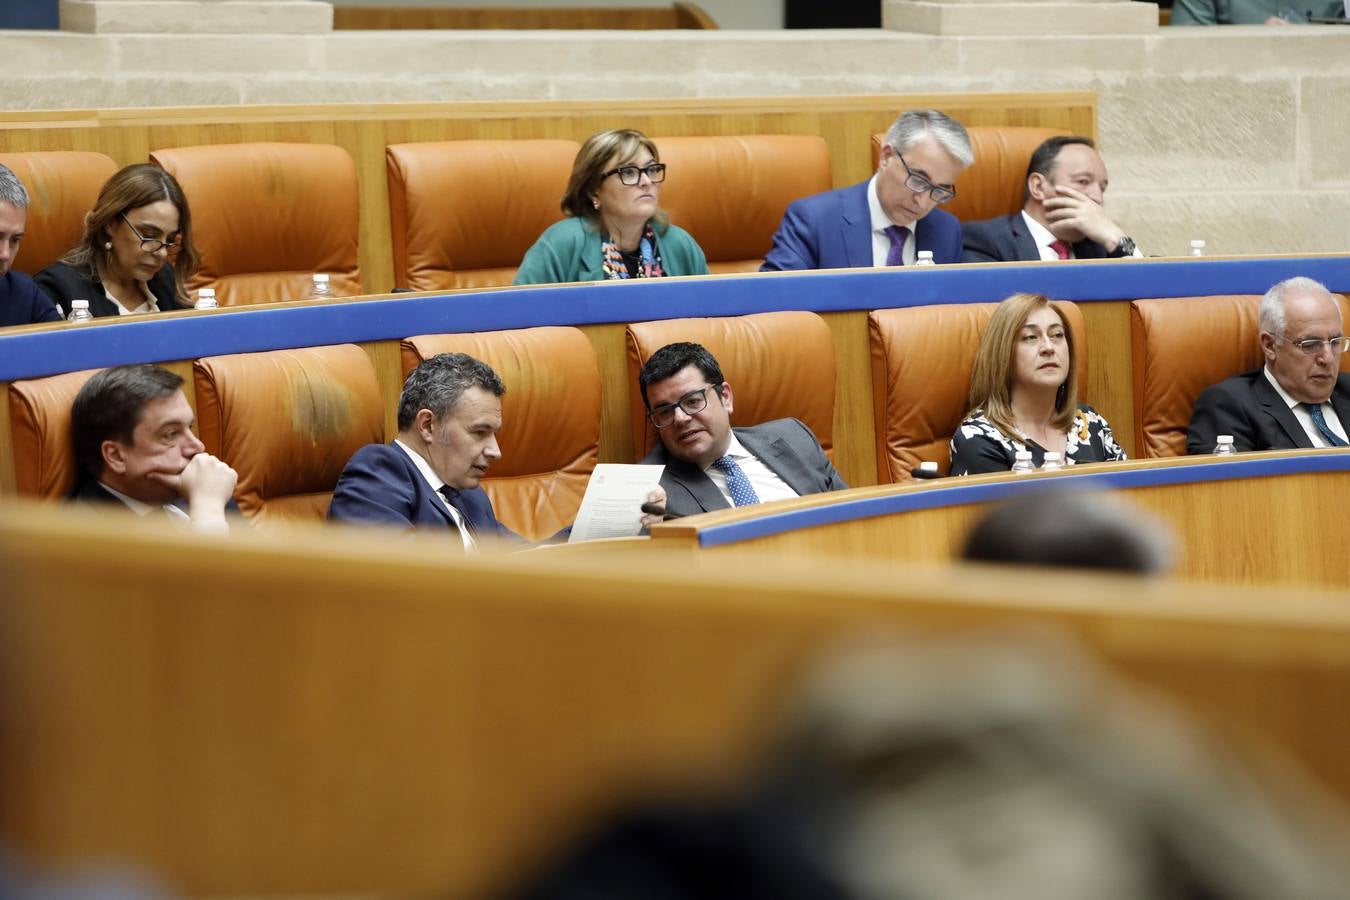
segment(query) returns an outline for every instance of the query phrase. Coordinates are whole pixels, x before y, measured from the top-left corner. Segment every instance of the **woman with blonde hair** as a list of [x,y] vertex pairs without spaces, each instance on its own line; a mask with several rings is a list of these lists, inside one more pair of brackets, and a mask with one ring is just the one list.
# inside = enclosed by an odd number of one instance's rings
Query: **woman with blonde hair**
[[103,186],[92,210],[86,215],[84,234],[79,244],[37,275],[34,281],[68,315],[72,300],[87,299],[92,317],[117,316],[189,308],[186,281],[200,268],[200,259],[193,243],[190,212],[183,191],[173,176],[153,164],[133,164],[118,171]]
[[1062,311],[1044,295],[1019,293],[1000,302],[983,334],[972,371],[967,417],[956,430],[951,442],[951,474],[959,475],[1009,471],[1019,450],[1030,450],[1033,463],[1039,468],[1047,452],[1057,452],[1065,464],[1126,459],[1125,451],[1117,444],[1107,421],[1089,406],[1077,404],[1077,364],[1072,335]]
[[690,234],[670,223],[659,207],[660,190],[667,171],[653,142],[642,133],[631,129],[602,131],[588,138],[578,152],[561,206],[568,217],[548,228],[527,252],[514,280],[518,285],[708,274],[705,255]]

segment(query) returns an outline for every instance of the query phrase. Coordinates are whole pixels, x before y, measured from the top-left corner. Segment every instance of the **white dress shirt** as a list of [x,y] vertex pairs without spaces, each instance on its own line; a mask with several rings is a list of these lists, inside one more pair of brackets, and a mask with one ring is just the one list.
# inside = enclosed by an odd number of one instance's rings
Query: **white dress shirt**
[[124,306],[105,288],[105,294],[109,300],[113,302],[119,316],[133,315],[160,311],[157,303],[146,282],[137,282],[146,299],[137,307],[129,309]]
[[[1060,259],[1059,255],[1050,245],[1054,242],[1060,240],[1024,210],[1021,214],[1030,234],[1037,246],[1042,261],[1056,261]],[[1069,248],[1069,259],[1076,259],[1071,242],[1064,242]]]
[[[1296,400],[1285,391],[1267,365],[1263,371],[1266,378],[1290,409],[1311,441],[1314,447],[1321,448],[1334,446],[1323,436],[1312,420],[1311,415],[1301,402]],[[1320,404],[1323,415],[1330,430],[1344,440],[1347,436],[1345,428],[1329,401]]]
[[[737,439],[734,432],[730,435],[730,442],[726,455],[731,456],[746,476],[761,503],[800,496],[793,489],[757,457],[744,448]],[[727,485],[726,473],[718,467],[711,465],[703,469],[730,507],[735,505]]]
[[904,223],[893,222],[882,209],[876,190],[876,175],[872,176],[867,189],[868,204],[872,234],[873,266],[882,267],[886,265],[891,247],[891,239],[885,229],[893,225],[900,225],[908,229],[909,233],[902,252],[903,263],[906,267],[914,265],[917,257],[914,222]]
[[145,503],[122,493],[100,481],[99,485],[110,494],[119,500],[138,516],[143,518],[155,512],[163,513],[169,520],[179,524],[189,524],[195,529],[204,533],[228,534],[229,528],[228,521],[193,521],[185,510],[173,504],[164,504],[160,506]]
[[426,460],[397,438],[394,443],[408,455],[423,478],[431,488],[437,499],[448,512],[459,531],[465,551],[473,552],[477,549],[476,543],[459,510],[455,509],[439,491],[446,484],[434,471]]

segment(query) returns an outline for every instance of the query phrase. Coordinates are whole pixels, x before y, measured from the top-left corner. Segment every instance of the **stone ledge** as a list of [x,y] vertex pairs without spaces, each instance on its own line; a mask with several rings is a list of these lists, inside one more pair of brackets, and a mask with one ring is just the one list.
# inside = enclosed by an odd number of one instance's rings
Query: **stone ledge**
[[105,34],[323,34],[332,31],[332,5],[316,0],[60,0],[60,27],[65,31]]
[[883,7],[883,28],[894,31],[950,36],[1070,35],[1113,35],[1154,33],[1158,28],[1157,4],[1123,0],[1107,2],[1085,2],[1054,0],[1039,2],[951,2],[947,0],[885,0]]

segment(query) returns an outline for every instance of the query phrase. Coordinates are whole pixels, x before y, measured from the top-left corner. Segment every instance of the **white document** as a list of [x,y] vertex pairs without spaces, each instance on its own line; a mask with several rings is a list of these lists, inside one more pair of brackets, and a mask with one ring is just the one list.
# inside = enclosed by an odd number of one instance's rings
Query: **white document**
[[640,508],[652,490],[658,487],[665,466],[629,464],[598,464],[590,479],[569,538],[569,543],[604,538],[631,537],[640,535],[642,513]]

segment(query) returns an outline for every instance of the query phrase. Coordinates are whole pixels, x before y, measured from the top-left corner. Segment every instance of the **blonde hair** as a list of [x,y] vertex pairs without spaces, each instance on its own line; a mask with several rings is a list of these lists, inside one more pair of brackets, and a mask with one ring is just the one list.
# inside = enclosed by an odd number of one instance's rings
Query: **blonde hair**
[[1016,427],[1011,400],[1017,343],[1023,326],[1031,314],[1041,308],[1048,307],[1055,312],[1064,328],[1068,355],[1068,373],[1056,396],[1055,413],[1050,424],[1064,432],[1069,429],[1077,409],[1077,362],[1073,335],[1063,311],[1046,297],[1038,294],[1018,293],[1003,300],[995,310],[983,334],[972,369],[969,397],[969,417],[981,413],[1010,440],[1022,442],[1022,436]]
[[[570,178],[561,202],[562,211],[571,216],[579,217],[598,230],[601,221],[592,197],[600,187],[607,162],[617,156],[622,165],[636,158],[643,149],[650,153],[653,160],[659,162],[660,158],[656,145],[642,133],[633,129],[615,129],[598,132],[586,139],[575,158]],[[652,220],[663,231],[668,220],[664,212],[658,211]]]

